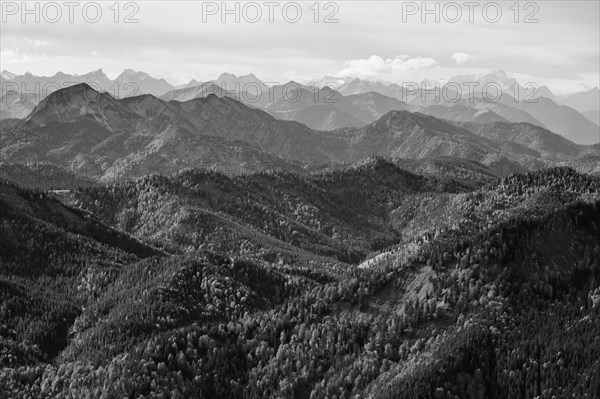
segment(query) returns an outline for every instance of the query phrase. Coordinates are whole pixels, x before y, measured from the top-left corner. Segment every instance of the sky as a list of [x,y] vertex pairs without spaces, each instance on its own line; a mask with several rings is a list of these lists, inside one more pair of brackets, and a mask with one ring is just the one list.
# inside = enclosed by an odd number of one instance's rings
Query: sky
[[329,76],[354,77],[400,83],[479,73],[501,69],[522,82],[529,81],[548,86],[556,93],[580,91],[599,86],[600,64],[600,2],[548,0],[533,2],[496,1],[482,1],[470,8],[464,1],[455,1],[453,6],[443,6],[448,2],[427,2],[425,6],[432,13],[426,14],[422,2],[382,1],[341,1],[329,2],[297,1],[255,2],[155,1],[128,2],[80,2],[72,9],[62,3],[27,2],[25,11],[21,1],[1,1],[2,19],[0,27],[0,68],[19,74],[28,71],[37,75],[51,76],[58,72],[81,74],[101,68],[113,79],[125,68],[144,71],[156,77],[162,77],[174,85],[184,83],[193,78],[200,81],[215,79],[222,72],[241,74],[253,73],[264,81],[282,83],[292,80],[303,81]]

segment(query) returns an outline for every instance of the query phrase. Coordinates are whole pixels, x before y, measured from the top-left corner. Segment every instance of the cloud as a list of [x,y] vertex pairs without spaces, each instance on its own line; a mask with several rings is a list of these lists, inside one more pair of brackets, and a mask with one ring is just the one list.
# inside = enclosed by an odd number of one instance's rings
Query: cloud
[[399,55],[394,58],[385,59],[380,56],[374,55],[367,59],[358,59],[346,61],[344,64],[345,68],[339,72],[333,75],[337,77],[357,77],[365,79],[374,78],[390,78],[410,71],[414,71],[436,66],[438,65],[437,61],[431,58],[424,58],[420,57],[412,58],[406,55]]
[[451,58],[454,60],[457,65],[461,65],[471,59],[471,57],[470,55],[466,53],[459,52],[454,54],[453,54]]
[[34,46],[35,47],[42,47],[46,45],[47,43],[46,41],[35,39],[26,38],[26,42]]
[[27,62],[31,59],[29,55],[16,49],[9,48],[5,47],[5,48],[0,49],[0,59],[3,64],[7,63],[22,63]]

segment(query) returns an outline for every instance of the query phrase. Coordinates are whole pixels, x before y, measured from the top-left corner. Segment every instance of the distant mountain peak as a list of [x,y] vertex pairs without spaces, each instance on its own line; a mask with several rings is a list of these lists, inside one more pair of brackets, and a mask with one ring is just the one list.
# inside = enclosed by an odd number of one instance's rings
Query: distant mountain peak
[[213,82],[220,85],[225,84],[227,90],[236,90],[235,85],[239,84],[242,86],[251,83],[257,84],[262,87],[266,87],[266,85],[257,77],[252,73],[245,75],[236,76],[235,74],[224,72]]
[[2,72],[0,72],[0,76],[5,79],[10,80],[14,79],[17,75],[7,70],[2,70]]
[[230,78],[236,79],[237,77],[236,75],[226,72],[222,72],[217,79],[218,80]]
[[87,83],[83,82],[68,87],[66,88],[60,89],[50,94],[48,97],[65,95],[63,94],[69,92],[78,93],[83,93],[89,91],[96,91]]
[[500,69],[497,69],[493,71],[487,76],[491,76],[496,77],[500,79],[508,79],[508,76],[505,71],[504,71]]
[[111,80],[108,77],[101,68],[100,69],[81,75],[81,77],[90,80],[103,81],[107,81]]
[[122,73],[121,73],[119,77],[126,77],[130,78],[135,77],[139,79],[145,79],[151,77],[148,73],[140,71],[136,71],[132,69],[124,69]]
[[[113,97],[106,93],[100,93],[86,83],[80,83],[75,85],[60,89],[50,94],[39,103],[36,107],[37,110],[43,110],[48,107],[59,106],[61,110],[72,109],[73,115],[78,115],[82,113],[84,108],[93,103],[101,102],[101,106],[117,101]],[[53,118],[63,113],[52,107],[53,110],[47,115]]]
[[98,69],[94,71],[92,71],[86,74],[87,75],[104,75],[103,69],[101,68]]
[[[92,99],[102,94],[95,90],[89,85],[86,83],[79,83],[56,91],[48,95],[45,99],[40,102],[40,106],[43,106],[43,104],[56,102],[65,103],[74,100],[79,97],[83,97],[88,100]],[[91,94],[95,97],[90,97]]]
[[212,93],[206,96],[206,101],[213,103],[216,102],[221,101],[221,98],[220,98],[216,95]]

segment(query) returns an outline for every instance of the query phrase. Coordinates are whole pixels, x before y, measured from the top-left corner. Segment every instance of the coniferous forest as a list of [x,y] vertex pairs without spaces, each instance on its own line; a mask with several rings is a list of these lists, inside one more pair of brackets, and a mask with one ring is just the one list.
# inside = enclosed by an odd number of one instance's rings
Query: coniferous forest
[[232,1],[0,1],[0,399],[600,399],[600,1]]
[[78,180],[69,191],[58,193],[28,182],[2,181],[0,191],[0,397],[5,398],[402,398],[469,399],[600,398],[600,178],[564,166],[499,178],[448,171],[440,175],[409,171],[406,165],[381,158],[369,158],[346,167],[303,174],[266,172],[234,176],[198,169],[187,169],[169,176],[153,175],[110,185]]

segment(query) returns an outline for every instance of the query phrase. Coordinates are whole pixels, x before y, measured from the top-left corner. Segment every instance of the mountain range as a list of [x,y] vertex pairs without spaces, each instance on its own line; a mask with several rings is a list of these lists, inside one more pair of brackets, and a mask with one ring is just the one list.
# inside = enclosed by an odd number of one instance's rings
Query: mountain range
[[161,95],[175,88],[163,79],[157,79],[144,72],[126,69],[113,80],[108,77],[101,68],[88,74],[76,75],[59,72],[52,76],[37,76],[28,72],[22,75],[17,75],[6,71],[2,71],[3,82],[1,92],[14,91],[22,93],[33,93],[37,95],[38,102],[52,92],[64,88],[81,83],[86,83],[99,91],[106,91],[119,98],[144,94]]
[[[377,119],[377,111],[363,104],[380,104],[385,109],[388,101],[376,102],[383,96],[375,94],[341,97],[339,104],[355,114],[376,120],[367,125],[326,131],[314,130],[298,122],[277,119],[262,110],[250,107],[228,96],[220,98],[213,94],[183,102],[162,100],[151,95],[146,95],[117,99],[106,93],[101,93],[83,83],[53,93],[40,102],[26,119],[12,123],[2,130],[0,154],[4,162],[51,162],[69,169],[108,180],[141,176],[151,173],[169,174],[190,166],[213,165],[233,174],[273,169],[295,171],[321,164],[353,162],[371,155],[398,158],[454,157],[478,162],[495,169],[500,175],[516,171],[536,169],[551,165],[569,162],[589,169],[589,162],[581,166],[582,156],[593,161],[594,147],[578,145],[545,129],[526,123],[514,124],[487,113],[482,114],[486,122],[460,125],[465,119],[453,122],[416,112],[404,111],[389,111]],[[392,107],[406,105],[392,100]],[[327,95],[338,95],[325,89]]]
[[[98,91],[107,91],[117,98],[121,98],[143,94],[152,94],[165,100],[185,101],[214,94],[220,97],[229,96],[251,107],[262,109],[279,119],[296,121],[316,130],[333,130],[346,127],[362,127],[392,110],[418,111],[445,119],[457,121],[479,121],[484,123],[493,121],[528,122],[558,133],[579,144],[592,144],[598,142],[599,137],[598,114],[600,110],[598,88],[567,96],[555,96],[545,85],[536,89],[524,88],[502,70],[483,75],[459,76],[438,82],[428,82],[428,90],[437,83],[441,85],[450,83],[459,85],[469,82],[477,83],[479,88],[492,82],[502,89],[502,95],[492,102],[476,90],[473,97],[455,91],[453,86],[443,95],[416,90],[391,83],[373,82],[357,79],[341,79],[329,77],[304,85],[294,82],[269,87],[254,75],[237,76],[226,73],[221,74],[216,80],[202,83],[193,80],[186,84],[175,88],[162,79],[155,79],[145,73],[126,69],[113,82],[100,70],[79,76],[59,73],[52,77],[40,77],[29,74],[18,76],[7,71],[3,72],[1,119],[24,118],[43,97],[57,88],[80,82],[87,82]],[[14,92],[24,87],[28,89],[37,85],[47,88],[36,93],[26,93],[20,98]]]
[[[600,389],[600,143],[588,145],[591,121],[544,89],[536,104],[520,104],[507,94],[492,104],[480,96],[450,101],[421,100],[419,92],[403,99],[406,89],[398,85],[357,80],[339,81],[339,88],[291,83],[266,87],[253,75],[222,74],[217,80],[171,88],[145,74],[126,70],[115,82],[124,89],[129,79],[158,94],[120,95],[83,81],[42,96],[10,90],[2,95],[4,117],[0,122],[0,398],[174,398],[291,398],[466,399],[592,398]],[[516,83],[500,71],[493,76],[509,86]],[[17,82],[19,77],[3,71],[2,78]],[[245,84],[257,92],[239,92]],[[463,77],[490,82],[491,77]]]

